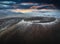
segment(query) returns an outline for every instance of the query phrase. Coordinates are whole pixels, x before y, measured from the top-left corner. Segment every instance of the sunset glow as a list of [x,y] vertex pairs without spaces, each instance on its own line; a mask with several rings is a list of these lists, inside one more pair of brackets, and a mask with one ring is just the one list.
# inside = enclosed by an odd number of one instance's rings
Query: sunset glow
[[14,10],[10,10],[13,12],[22,12],[20,13],[32,12],[32,9],[16,9]]

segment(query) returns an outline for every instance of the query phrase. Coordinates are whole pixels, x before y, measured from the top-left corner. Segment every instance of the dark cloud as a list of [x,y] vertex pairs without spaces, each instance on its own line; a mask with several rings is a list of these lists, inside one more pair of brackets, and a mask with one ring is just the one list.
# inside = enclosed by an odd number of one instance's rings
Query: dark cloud
[[11,1],[22,2],[33,2],[44,3],[50,3],[55,5],[59,7],[57,8],[60,8],[60,0],[0,0],[1,1]]

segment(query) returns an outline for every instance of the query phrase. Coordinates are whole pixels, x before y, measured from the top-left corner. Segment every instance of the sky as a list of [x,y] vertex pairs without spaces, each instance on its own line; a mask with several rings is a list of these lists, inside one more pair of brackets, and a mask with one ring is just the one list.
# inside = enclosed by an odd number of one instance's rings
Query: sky
[[0,0],[1,1],[11,1],[22,2],[40,2],[49,3],[60,4],[60,0]]
[[[53,2],[59,2],[59,0],[6,0],[9,1],[15,1],[26,2],[30,2],[28,1],[35,2],[50,2],[48,3]],[[0,1],[4,1],[5,0],[0,0]]]
[[40,2],[47,3],[52,3],[59,7],[60,7],[60,0],[0,0],[1,1],[11,1],[22,2],[35,2],[42,3]]

